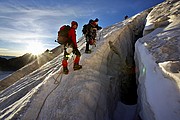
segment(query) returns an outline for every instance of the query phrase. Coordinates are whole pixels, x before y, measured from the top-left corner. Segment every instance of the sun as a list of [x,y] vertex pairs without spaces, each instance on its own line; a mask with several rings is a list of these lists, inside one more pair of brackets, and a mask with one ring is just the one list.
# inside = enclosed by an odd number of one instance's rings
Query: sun
[[34,42],[29,43],[26,50],[28,53],[32,53],[34,55],[38,55],[44,52],[45,50],[45,49],[42,43],[37,41],[32,41]]

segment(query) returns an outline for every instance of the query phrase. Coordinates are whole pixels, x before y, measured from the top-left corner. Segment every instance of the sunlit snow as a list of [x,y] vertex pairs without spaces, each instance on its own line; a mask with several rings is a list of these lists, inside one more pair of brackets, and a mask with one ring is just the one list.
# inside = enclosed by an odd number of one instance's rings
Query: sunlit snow
[[[105,28],[98,32],[97,41],[97,46],[92,46],[92,54],[85,54],[85,41],[84,37],[80,38],[78,44],[78,48],[82,54],[80,63],[83,67],[81,70],[73,71],[73,62],[74,56],[73,54],[69,60],[69,66],[70,73],[67,75],[59,74],[62,69],[61,62],[63,58],[63,53],[62,53],[38,69],[23,77],[0,93],[0,119],[21,119],[25,120],[30,119],[39,119],[48,120],[53,119],[74,120],[108,120],[112,118],[116,120],[129,120],[137,116],[137,112],[143,120],[179,120],[180,116],[180,60],[180,48],[180,24],[179,20],[180,16],[179,12],[180,6],[180,1],[174,0],[168,0],[154,7],[150,13],[147,11],[142,12],[126,20]],[[138,94],[138,103],[134,105],[126,105],[117,100],[118,96],[118,89],[116,85],[119,79],[118,77],[122,69],[123,64],[125,64],[127,55],[133,55],[133,47],[131,39],[135,37],[135,33],[144,25],[145,17],[147,22],[144,31],[144,36],[137,41],[135,45],[135,57],[134,57],[138,70],[137,74]],[[31,69],[30,64],[26,68]],[[17,76],[22,73],[17,72]],[[110,113],[114,111],[114,115]],[[58,77],[57,81],[54,80]]]

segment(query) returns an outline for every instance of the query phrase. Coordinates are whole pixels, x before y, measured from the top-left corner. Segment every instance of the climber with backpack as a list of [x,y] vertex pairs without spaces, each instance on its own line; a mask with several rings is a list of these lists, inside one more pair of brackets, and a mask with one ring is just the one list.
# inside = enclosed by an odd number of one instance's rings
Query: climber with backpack
[[82,31],[86,39],[86,46],[85,53],[91,53],[91,50],[89,49],[89,45],[95,45],[96,43],[96,34],[97,30],[99,30],[103,28],[99,26],[98,27],[98,23],[99,19],[97,18],[94,20],[89,20],[89,23],[84,25]]
[[72,21],[71,23],[71,27],[67,25],[62,26],[58,32],[58,38],[57,42],[61,44],[62,45],[64,45],[64,57],[62,63],[63,68],[63,72],[64,74],[68,74],[69,72],[68,67],[68,63],[67,61],[72,51],[76,56],[76,57],[74,61],[74,65],[73,68],[74,70],[78,70],[82,68],[82,65],[79,65],[80,58],[81,54],[77,47],[76,36],[76,30],[78,26],[78,23],[76,21]]

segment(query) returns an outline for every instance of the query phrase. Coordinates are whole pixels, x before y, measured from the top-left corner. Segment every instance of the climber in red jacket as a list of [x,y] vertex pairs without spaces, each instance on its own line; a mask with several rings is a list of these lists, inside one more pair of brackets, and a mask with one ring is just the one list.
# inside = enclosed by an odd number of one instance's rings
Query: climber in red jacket
[[76,38],[76,30],[78,26],[78,23],[76,21],[72,21],[71,24],[71,28],[69,32],[68,33],[68,41],[64,46],[64,57],[62,62],[63,68],[63,72],[64,74],[68,74],[69,72],[68,67],[68,63],[67,61],[71,52],[70,52],[71,50],[69,50],[69,47],[70,45],[73,53],[74,54],[76,55],[75,61],[74,59],[74,64],[73,68],[74,70],[78,70],[82,68],[82,65],[79,65],[80,58],[81,54],[77,47]]

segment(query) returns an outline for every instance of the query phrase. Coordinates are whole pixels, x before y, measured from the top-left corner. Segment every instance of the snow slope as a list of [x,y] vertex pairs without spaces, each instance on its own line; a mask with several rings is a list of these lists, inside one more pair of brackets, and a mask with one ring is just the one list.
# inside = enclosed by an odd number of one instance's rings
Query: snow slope
[[38,56],[37,60],[34,61],[20,69],[12,73],[12,75],[6,77],[0,81],[0,91],[1,91],[8,87],[23,77],[27,75],[36,70],[43,65],[54,58],[55,57],[61,53],[62,53],[63,49],[63,47],[61,46],[59,46],[55,48],[49,52],[45,52],[39,56]]
[[[55,120],[59,119],[68,120],[101,120],[120,119],[124,120],[137,118],[136,112],[139,112],[143,120],[178,120],[180,114],[179,105],[179,77],[179,37],[179,1],[175,0],[170,0],[158,5],[152,9],[151,13],[149,15],[149,10],[140,13],[124,21],[103,29],[98,33],[97,42],[97,47],[93,47],[93,53],[89,54],[84,54],[85,41],[83,36],[79,41],[78,45],[82,55],[80,63],[84,66],[81,70],[75,71],[72,70],[74,55],[69,60],[69,64],[70,74],[66,75],[59,74],[62,69],[61,63],[63,54],[60,54],[56,57],[36,70],[27,75],[26,75],[0,93],[0,119],[11,119],[34,120],[40,119],[47,120]],[[138,109],[135,107],[138,105],[125,105],[118,102],[119,98],[119,87],[118,85],[122,78],[122,73],[126,72],[127,61],[129,62],[133,62],[134,48],[135,39],[142,31],[145,23],[145,19],[148,14],[147,21],[144,33],[145,36],[136,42],[136,56],[135,58],[139,71],[137,75],[138,83],[138,95],[139,93]],[[58,77],[57,81],[53,79]],[[30,65],[28,69],[32,69]],[[119,105],[119,109],[115,107]]]
[[2,71],[4,72],[0,71],[0,80],[4,79],[6,77],[9,75],[10,75],[15,71]]
[[60,81],[60,84],[54,84],[54,78],[56,78],[61,70],[61,63],[63,55],[61,54],[49,62],[30,74],[23,77],[15,83],[0,93],[0,108],[1,112],[0,117],[2,119],[48,119],[46,120],[53,119],[77,119],[88,120],[96,119],[101,120],[113,118],[113,113],[116,107],[119,98],[118,94],[119,90],[118,85],[119,80],[119,76],[124,66],[122,63],[125,64],[126,59],[122,59],[130,55],[132,58],[133,53],[132,48],[133,50],[134,38],[135,36],[134,31],[138,32],[142,31],[144,25],[144,21],[148,13],[146,11],[124,21],[116,24],[104,29],[99,32],[97,39],[97,47],[93,48],[94,53],[90,54],[84,54],[85,41],[83,36],[78,44],[80,50],[82,54],[81,63],[83,65],[83,69],[78,71],[73,72],[72,68],[73,55],[69,62],[70,74],[61,76],[57,79]]
[[153,9],[147,17],[147,21],[146,26],[144,32],[145,36],[136,42],[136,63],[139,68],[138,83],[139,81],[139,91],[138,89],[141,118],[145,120],[180,120],[180,46],[180,15],[180,1],[176,0],[168,0],[160,4],[153,8]]

